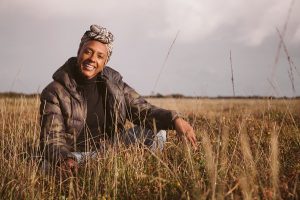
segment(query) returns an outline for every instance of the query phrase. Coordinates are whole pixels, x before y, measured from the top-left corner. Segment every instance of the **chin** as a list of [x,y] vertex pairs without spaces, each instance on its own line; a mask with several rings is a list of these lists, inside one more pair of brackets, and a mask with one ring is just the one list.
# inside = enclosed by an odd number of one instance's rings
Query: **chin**
[[95,76],[95,74],[93,73],[87,72],[83,70],[81,70],[81,74],[86,78],[89,79]]

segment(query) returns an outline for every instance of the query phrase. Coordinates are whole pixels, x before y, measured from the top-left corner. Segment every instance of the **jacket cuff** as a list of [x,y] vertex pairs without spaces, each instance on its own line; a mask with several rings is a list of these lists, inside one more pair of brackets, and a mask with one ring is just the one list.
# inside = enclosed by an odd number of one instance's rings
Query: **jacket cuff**
[[58,164],[70,158],[76,160],[76,158],[71,152],[67,150],[62,148],[63,149],[56,149],[51,151],[51,150],[47,152],[45,157],[47,158],[45,159],[52,163],[55,164],[55,163]]
[[171,111],[171,113],[172,119],[171,117],[172,121],[171,119],[172,123],[172,129],[175,130],[175,120],[178,118],[184,118],[182,114],[176,111]]

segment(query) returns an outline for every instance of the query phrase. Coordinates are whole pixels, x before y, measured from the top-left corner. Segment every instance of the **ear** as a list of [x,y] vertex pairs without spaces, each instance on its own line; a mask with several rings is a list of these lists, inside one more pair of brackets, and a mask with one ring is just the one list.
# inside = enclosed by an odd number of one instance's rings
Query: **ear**
[[105,67],[109,60],[109,58],[107,54],[106,60],[104,66]]

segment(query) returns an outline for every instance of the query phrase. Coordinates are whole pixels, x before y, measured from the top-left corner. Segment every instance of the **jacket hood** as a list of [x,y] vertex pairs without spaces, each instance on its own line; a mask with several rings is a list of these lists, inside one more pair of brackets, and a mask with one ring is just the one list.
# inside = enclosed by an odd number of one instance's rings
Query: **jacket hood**
[[76,91],[77,84],[75,80],[75,70],[77,63],[77,58],[75,57],[73,57],[69,59],[54,73],[52,77],[53,79],[61,84],[70,91],[70,92],[75,90]]

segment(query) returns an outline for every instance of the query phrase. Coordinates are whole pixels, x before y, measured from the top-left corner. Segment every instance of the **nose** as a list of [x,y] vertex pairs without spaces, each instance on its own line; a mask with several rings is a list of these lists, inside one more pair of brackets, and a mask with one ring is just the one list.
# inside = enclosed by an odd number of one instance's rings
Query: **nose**
[[91,55],[89,59],[93,62],[96,62],[96,54],[94,53],[92,54]]

